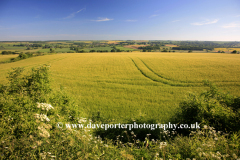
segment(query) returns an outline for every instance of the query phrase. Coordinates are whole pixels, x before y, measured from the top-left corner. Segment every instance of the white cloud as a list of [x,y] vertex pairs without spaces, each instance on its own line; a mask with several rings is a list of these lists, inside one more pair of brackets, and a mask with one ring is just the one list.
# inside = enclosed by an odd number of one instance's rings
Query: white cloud
[[138,20],[125,20],[128,22],[136,22]]
[[83,8],[79,10],[76,12],[75,12],[64,18],[62,19],[69,19],[75,17],[76,14],[84,10],[86,10],[86,8]]
[[91,20],[94,21],[99,22],[106,21],[110,21],[114,19],[104,18],[99,17],[98,20]]
[[239,28],[240,27],[240,23],[238,22],[234,22],[232,23],[227,24],[221,27],[225,28]]
[[191,23],[191,25],[205,25],[217,23],[217,22],[220,20],[216,19],[212,21],[208,20],[200,22]]
[[171,22],[177,22],[181,20],[175,20]]
[[148,18],[151,18],[159,16],[160,15],[155,14],[153,15],[152,15]]

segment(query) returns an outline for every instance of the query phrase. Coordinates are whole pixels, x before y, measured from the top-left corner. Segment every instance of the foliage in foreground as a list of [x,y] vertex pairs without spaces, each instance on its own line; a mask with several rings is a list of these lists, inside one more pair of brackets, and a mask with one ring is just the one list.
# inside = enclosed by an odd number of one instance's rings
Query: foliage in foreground
[[[203,127],[203,125],[209,125],[215,128],[220,131],[231,132],[236,132],[240,130],[240,98],[232,96],[232,95],[220,92],[218,88],[213,84],[207,81],[204,84],[210,87],[210,90],[202,93],[199,96],[195,94],[191,93],[189,94],[188,98],[180,103],[180,112],[174,116],[174,123],[186,124],[184,123],[190,124],[196,122],[201,123]],[[186,131],[181,133],[185,133],[189,134],[190,131],[184,130]]]
[[146,135],[145,141],[140,141],[134,132],[129,133],[125,132],[125,136],[129,137],[130,141],[125,143],[120,140],[124,137],[116,135],[116,140],[107,140],[103,141],[100,136],[93,137],[93,129],[66,128],[56,127],[58,122],[73,124],[81,123],[86,124],[92,121],[84,118],[79,118],[83,114],[79,110],[77,104],[61,90],[57,91],[52,91],[50,86],[48,73],[49,67],[43,66],[33,70],[27,75],[23,75],[23,68],[17,68],[9,74],[9,84],[0,86],[0,127],[0,158],[3,159],[184,159],[188,158],[195,159],[237,159],[240,154],[240,140],[239,133],[234,133],[229,135],[221,131],[217,132],[214,128],[205,126],[202,130],[192,131],[189,136],[185,136],[175,135],[175,132],[165,131],[161,131],[162,136],[169,137],[164,140],[152,139],[150,134]]

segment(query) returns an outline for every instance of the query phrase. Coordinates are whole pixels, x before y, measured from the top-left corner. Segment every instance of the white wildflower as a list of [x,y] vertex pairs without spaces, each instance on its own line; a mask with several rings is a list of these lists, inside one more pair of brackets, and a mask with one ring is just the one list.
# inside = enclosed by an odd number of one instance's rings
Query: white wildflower
[[37,128],[41,131],[40,136],[47,138],[51,136],[50,135],[48,131],[42,126],[40,126]]
[[44,152],[42,153],[40,153],[40,157],[42,157],[42,159],[46,159],[46,153]]
[[78,121],[78,123],[84,123],[88,121],[86,120],[88,119],[84,118],[81,117]]
[[216,155],[221,156],[222,156],[220,152],[218,150],[216,154]]
[[46,120],[48,122],[51,120],[46,116],[48,115],[42,114],[35,114],[35,118],[38,119],[40,119],[42,121]]
[[37,108],[41,108],[42,110],[46,110],[47,111],[51,109],[54,109],[54,106],[53,108],[51,104],[43,103],[39,103],[37,102],[38,105]]
[[233,152],[232,157],[235,159],[237,159],[237,155],[234,153]]
[[160,149],[161,149],[167,146],[167,142],[160,142]]

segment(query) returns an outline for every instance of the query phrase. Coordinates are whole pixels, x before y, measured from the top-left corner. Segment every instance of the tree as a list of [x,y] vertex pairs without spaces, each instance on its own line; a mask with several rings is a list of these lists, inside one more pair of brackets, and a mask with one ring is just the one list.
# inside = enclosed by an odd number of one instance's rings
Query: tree
[[24,53],[20,53],[18,57],[21,59],[25,59],[28,58],[28,55]]
[[50,49],[50,53],[55,53],[55,49],[54,51],[51,47]]
[[97,52],[95,50],[91,50],[88,52]]
[[13,54],[15,52],[7,51],[2,51],[2,55],[6,55]]
[[160,52],[169,52],[165,49]]

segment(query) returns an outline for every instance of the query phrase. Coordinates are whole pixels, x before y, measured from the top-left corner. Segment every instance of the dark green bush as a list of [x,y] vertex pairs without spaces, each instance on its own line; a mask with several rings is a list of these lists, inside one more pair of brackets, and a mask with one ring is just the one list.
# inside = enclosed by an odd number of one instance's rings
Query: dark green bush
[[[71,121],[68,116],[77,117],[77,112],[72,106],[74,105],[70,97],[69,97],[61,91],[53,92],[50,86],[49,75],[49,66],[45,65],[38,68],[32,68],[31,72],[27,74],[24,74],[24,68],[14,68],[12,72],[10,72],[8,77],[9,83],[6,85],[0,85],[0,122],[1,120],[0,129],[0,142],[1,140],[0,147],[3,149],[0,151],[2,158],[0,159],[32,159],[41,152],[45,150],[49,149],[49,141],[55,142],[54,138],[49,140],[45,139],[39,135],[39,125],[44,125],[48,127],[49,132],[53,138],[61,132],[54,133],[53,134],[51,128],[54,129],[58,121],[62,122],[67,121]],[[47,115],[51,120],[49,123],[45,124],[35,118],[35,114],[42,112]],[[55,109],[48,111],[41,111],[41,109],[37,108],[37,102],[44,103],[48,103],[53,105]],[[41,140],[44,143],[36,148],[36,142]],[[61,120],[58,119],[61,117]]]
[[[173,119],[174,123],[185,124],[193,124],[196,122],[201,123],[201,126],[206,125],[214,127],[217,130],[230,132],[233,131],[240,131],[240,98],[232,96],[232,95],[220,92],[218,88],[214,84],[207,82],[204,83],[210,87],[210,90],[204,92],[199,95],[194,94],[190,94],[187,100],[180,103],[180,110],[178,114]],[[178,130],[178,132],[183,133],[189,133],[182,130]]]

